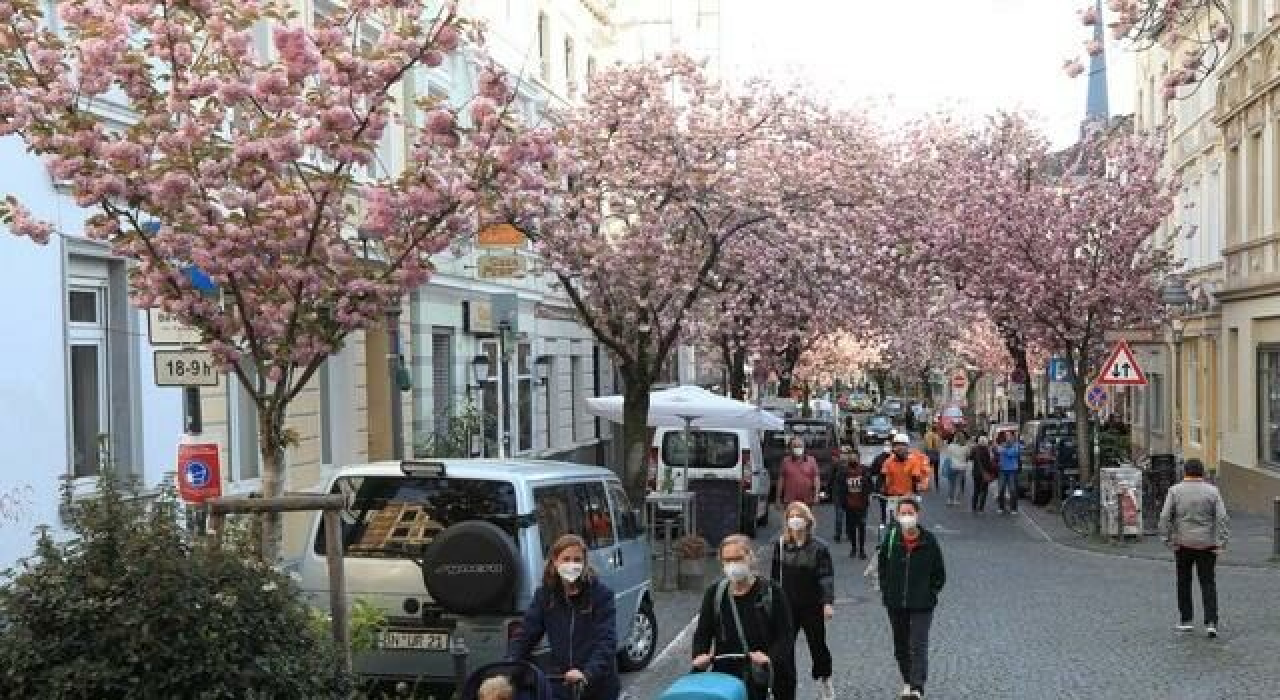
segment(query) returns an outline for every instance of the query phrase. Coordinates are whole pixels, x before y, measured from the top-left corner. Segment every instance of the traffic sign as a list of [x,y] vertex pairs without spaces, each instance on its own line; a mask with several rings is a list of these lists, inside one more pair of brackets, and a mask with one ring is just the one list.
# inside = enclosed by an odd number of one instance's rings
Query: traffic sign
[[218,498],[221,494],[221,477],[218,445],[211,443],[193,443],[191,437],[185,435],[178,447],[178,488],[181,499],[189,503],[200,503],[211,498]]
[[196,345],[201,343],[203,339],[200,330],[183,323],[175,315],[156,308],[149,308],[148,313],[148,340],[153,345]]
[[1009,390],[1009,398],[1014,401],[1020,402],[1024,401],[1026,396],[1026,388],[1024,384],[1019,383],[1017,384],[1010,385]]
[[1100,385],[1127,386],[1146,386],[1148,382],[1133,353],[1127,342],[1121,340],[1114,349],[1096,381]]
[[155,350],[153,358],[153,368],[155,385],[161,387],[218,387],[221,373],[211,353],[206,350]]
[[1087,404],[1090,409],[1094,411],[1100,411],[1105,405],[1108,398],[1108,392],[1104,387],[1095,385],[1088,390],[1085,399]]
[[1050,382],[1070,382],[1070,366],[1066,358],[1054,357],[1049,361],[1047,374]]

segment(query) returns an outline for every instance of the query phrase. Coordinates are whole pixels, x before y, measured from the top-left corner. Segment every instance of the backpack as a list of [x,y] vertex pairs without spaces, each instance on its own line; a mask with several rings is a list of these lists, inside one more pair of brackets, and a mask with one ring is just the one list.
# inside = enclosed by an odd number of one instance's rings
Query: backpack
[[[720,629],[723,605],[728,594],[729,579],[721,578],[717,585],[715,596],[715,625]],[[756,577],[767,583],[756,606],[763,609],[766,615],[771,615],[773,606],[773,592],[774,584],[772,580],[764,577]]]

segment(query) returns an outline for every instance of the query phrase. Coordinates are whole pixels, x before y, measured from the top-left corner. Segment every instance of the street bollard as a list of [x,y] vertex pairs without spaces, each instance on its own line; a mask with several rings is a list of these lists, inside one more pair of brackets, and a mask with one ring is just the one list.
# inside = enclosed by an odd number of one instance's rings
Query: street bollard
[[1280,497],[1275,497],[1273,501],[1273,553],[1272,555],[1274,559],[1280,560]]

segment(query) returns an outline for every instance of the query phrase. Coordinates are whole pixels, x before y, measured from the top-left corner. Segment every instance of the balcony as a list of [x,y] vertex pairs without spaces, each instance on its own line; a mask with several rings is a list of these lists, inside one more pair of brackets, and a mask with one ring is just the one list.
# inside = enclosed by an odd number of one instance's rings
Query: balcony
[[1223,252],[1226,265],[1224,295],[1240,298],[1265,294],[1280,292],[1280,235],[1271,235],[1226,248]]

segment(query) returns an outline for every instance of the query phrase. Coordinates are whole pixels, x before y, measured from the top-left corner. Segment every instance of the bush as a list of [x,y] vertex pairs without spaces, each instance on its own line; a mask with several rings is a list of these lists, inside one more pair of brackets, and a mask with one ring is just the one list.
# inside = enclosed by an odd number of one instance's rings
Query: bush
[[251,555],[246,538],[226,540],[221,548],[193,539],[176,520],[178,505],[171,490],[150,501],[106,470],[100,481],[100,496],[69,507],[71,538],[57,542],[45,530],[39,537],[34,554],[6,573],[0,588],[0,697],[113,700],[117,698],[330,698],[350,696],[350,677],[340,669],[332,643],[313,631],[309,611],[290,579]]

